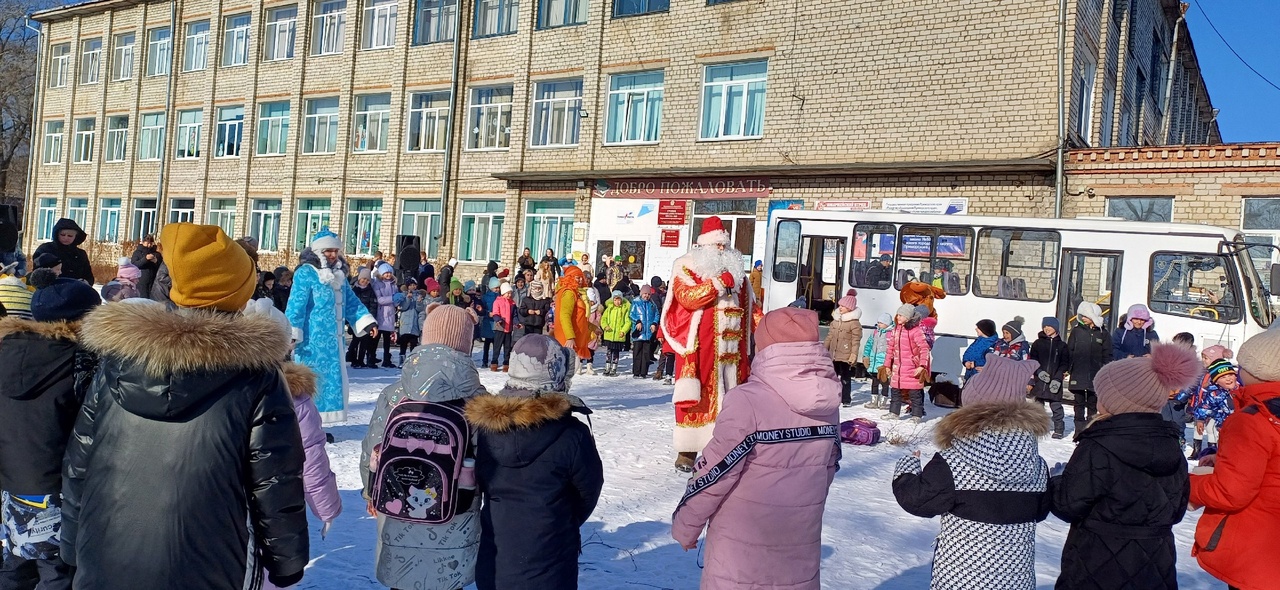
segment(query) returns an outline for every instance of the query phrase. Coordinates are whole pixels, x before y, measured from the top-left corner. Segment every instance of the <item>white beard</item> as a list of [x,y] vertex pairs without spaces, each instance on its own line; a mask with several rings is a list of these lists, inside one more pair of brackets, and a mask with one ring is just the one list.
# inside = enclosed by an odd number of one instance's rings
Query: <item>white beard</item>
[[720,276],[723,272],[728,272],[736,278],[742,276],[742,256],[739,251],[726,247],[723,251],[713,246],[695,247],[689,254],[688,268],[701,278],[708,279]]

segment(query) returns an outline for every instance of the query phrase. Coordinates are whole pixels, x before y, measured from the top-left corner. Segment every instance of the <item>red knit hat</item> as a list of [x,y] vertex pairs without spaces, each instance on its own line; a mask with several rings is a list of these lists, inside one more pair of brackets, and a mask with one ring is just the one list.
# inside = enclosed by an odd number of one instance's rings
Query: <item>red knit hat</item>
[[818,322],[818,314],[811,310],[789,307],[772,311],[763,316],[755,333],[756,352],[760,352],[772,344],[796,342],[815,342],[819,341]]

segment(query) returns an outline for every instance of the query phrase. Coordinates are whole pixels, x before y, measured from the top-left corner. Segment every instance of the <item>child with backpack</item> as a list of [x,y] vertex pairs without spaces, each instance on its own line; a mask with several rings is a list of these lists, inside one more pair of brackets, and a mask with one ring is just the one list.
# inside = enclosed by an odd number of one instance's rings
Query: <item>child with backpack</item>
[[878,317],[875,329],[865,343],[862,353],[862,362],[868,370],[871,393],[871,401],[864,405],[866,409],[888,409],[889,382],[878,368],[884,367],[888,348],[888,337],[894,321],[892,314],[884,313]]
[[1036,341],[1032,344],[1029,359],[1039,363],[1039,368],[1028,388],[1028,393],[1039,403],[1048,403],[1052,414],[1053,430],[1052,439],[1062,439],[1065,435],[1065,416],[1062,403],[1064,390],[1063,383],[1066,370],[1070,365],[1070,354],[1067,345],[1061,338],[1059,332],[1060,323],[1056,317],[1045,317],[1042,322],[1042,329]]
[[469,353],[478,318],[472,310],[445,304],[431,304],[427,310],[421,347],[407,359],[399,381],[382,391],[364,440],[360,466],[369,513],[377,517],[376,574],[378,581],[391,588],[435,590],[457,590],[473,582],[480,538],[479,503],[474,491],[474,438],[470,424],[463,419],[462,409],[467,399],[486,393]]
[[[631,304],[620,290],[614,290],[610,299],[606,302],[604,311],[600,318],[599,324],[603,332],[603,336],[606,347],[606,365],[603,375],[608,376],[617,376],[617,368],[622,350],[625,348],[627,338],[632,326],[632,321],[630,316]],[[633,357],[633,363],[637,362]]]

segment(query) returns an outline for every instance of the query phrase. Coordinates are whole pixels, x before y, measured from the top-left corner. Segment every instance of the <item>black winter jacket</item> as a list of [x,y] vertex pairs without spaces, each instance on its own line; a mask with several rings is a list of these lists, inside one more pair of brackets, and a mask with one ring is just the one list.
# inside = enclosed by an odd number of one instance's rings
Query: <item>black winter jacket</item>
[[[546,324],[546,320],[551,304],[552,299],[544,297],[540,299],[536,299],[530,296],[526,296],[522,301],[519,311],[520,317],[526,333],[541,333]],[[541,313],[529,315],[530,310],[536,310]]]
[[585,523],[597,504],[603,483],[602,464],[589,428],[570,414],[571,400],[565,395],[545,394],[540,397],[479,396],[468,402],[467,419],[478,428],[476,476],[484,501],[481,512],[482,532],[476,571],[478,590],[576,589],[578,580],[578,559],[581,543],[579,528]]
[[268,316],[245,316],[186,310],[169,311],[158,305],[121,303],[101,308],[85,318],[81,342],[101,359],[67,451],[64,472],[64,504],[61,552],[64,561],[77,566],[77,590],[121,590],[175,588],[190,590],[241,589],[245,579],[251,525],[258,556],[270,579],[283,586],[299,580],[310,556],[302,472],[305,457],[293,404],[279,366],[288,349],[288,334]]
[[376,318],[378,314],[378,309],[377,296],[372,283],[364,287],[359,286],[358,281],[352,281],[351,285],[353,292],[359,301],[363,304],[370,314]]
[[[140,244],[135,249],[131,257],[131,262],[140,269],[141,273],[138,283],[138,292],[149,295],[156,278],[156,274],[162,261],[162,257],[155,247],[149,248]],[[155,260],[149,260],[145,257],[152,255]]]
[[151,300],[167,305],[171,305],[170,294],[172,284],[167,265],[162,261],[158,269],[153,286],[149,294]]
[[[1028,359],[1040,362],[1040,368],[1033,377],[1031,395],[1038,401],[1062,402],[1062,393],[1066,386],[1063,380],[1065,372],[1070,365],[1070,355],[1067,344],[1059,337],[1048,338],[1044,333],[1040,332],[1036,341],[1032,343]],[[1051,386],[1056,381],[1057,387]]]
[[[40,245],[32,255],[33,259],[44,253],[50,253],[55,255],[61,260],[62,266],[61,277],[84,280],[91,285],[95,284],[92,268],[87,254],[79,246],[86,240],[87,235],[74,220],[64,218],[58,220],[54,226],[51,237],[52,241]],[[59,243],[57,237],[60,231],[69,229],[77,232],[77,237],[70,245],[64,246]]]
[[1093,380],[1099,370],[1113,359],[1111,336],[1105,329],[1090,328],[1078,323],[1070,332],[1067,344],[1070,357],[1069,369],[1070,377],[1066,387],[1073,391],[1094,391]]
[[61,470],[65,449],[95,366],[94,356],[78,345],[78,324],[62,322],[41,323],[15,318],[0,319],[0,489],[16,494],[41,496],[60,493],[62,486]]
[[1190,493],[1188,469],[1174,426],[1155,413],[1126,413],[1099,420],[1077,435],[1079,442],[1062,475],[1049,479],[1054,515],[1072,525],[1062,555],[1061,574],[1055,587],[1059,590],[1089,589],[1104,590],[1160,590],[1177,588],[1176,564],[1177,556],[1171,527],[1184,518]]

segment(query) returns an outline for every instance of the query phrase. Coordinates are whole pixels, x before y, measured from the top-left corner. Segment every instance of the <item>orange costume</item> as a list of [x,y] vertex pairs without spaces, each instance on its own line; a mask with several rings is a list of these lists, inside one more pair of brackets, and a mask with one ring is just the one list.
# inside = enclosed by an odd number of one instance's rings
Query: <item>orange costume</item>
[[946,295],[945,290],[919,281],[911,281],[902,287],[900,294],[900,299],[902,303],[914,305],[925,305],[930,311],[930,317],[937,318],[937,314],[934,308],[934,299],[944,299]]
[[569,340],[573,340],[573,348],[579,359],[591,359],[590,343],[592,331],[588,320],[586,304],[579,295],[579,289],[588,285],[582,270],[576,266],[566,266],[562,277],[557,282],[554,300],[555,310],[553,333],[556,340],[566,347]]

